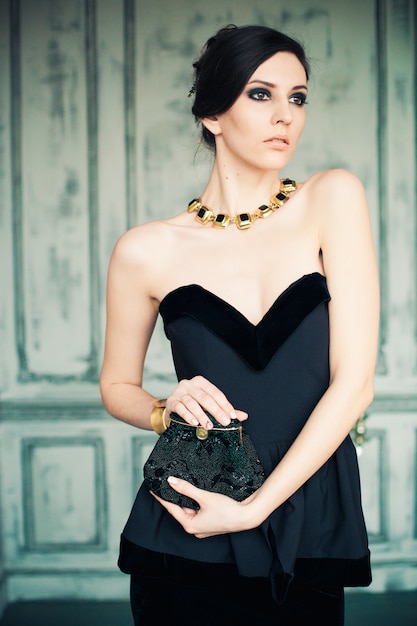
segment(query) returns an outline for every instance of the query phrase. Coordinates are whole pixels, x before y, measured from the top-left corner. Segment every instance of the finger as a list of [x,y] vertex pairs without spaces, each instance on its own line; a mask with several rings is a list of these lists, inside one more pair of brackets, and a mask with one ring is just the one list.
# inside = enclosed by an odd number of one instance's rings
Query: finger
[[160,503],[175,520],[182,525],[185,531],[189,534],[194,534],[192,523],[199,511],[197,508],[197,510],[186,507],[182,507],[178,505],[163,499],[159,496],[154,493],[153,491],[148,492]]
[[204,494],[204,491],[193,485],[189,482],[185,480],[178,478],[174,476],[168,476],[167,480],[170,485],[174,490],[183,495],[187,496],[196,501],[200,504],[199,500],[203,498]]
[[185,513],[191,517],[194,517],[197,513],[198,512],[194,509],[186,507],[182,507],[182,508]]
[[171,408],[167,410],[169,414],[175,413],[185,420],[187,422],[195,426],[201,425],[208,429],[212,428],[212,424],[207,415],[197,401],[193,399],[190,394],[184,394],[181,398],[174,401],[170,401]]
[[[199,421],[195,415],[189,410],[187,405],[190,399],[192,399],[191,395],[186,393],[181,393],[181,389],[179,385],[172,395],[168,397],[166,404],[166,409],[168,417],[173,413],[175,413],[181,417],[186,421],[191,424],[195,426],[199,425]],[[198,409],[202,411],[200,406]]]
[[193,396],[199,404],[219,422],[224,425],[228,425],[231,419],[236,419],[236,411],[223,392],[217,387],[209,381],[201,377],[197,376],[192,380],[199,384],[199,385],[196,395]]
[[177,520],[180,524],[184,525],[190,514],[190,509],[185,510],[178,505],[163,499],[159,496],[154,493],[155,492],[150,491],[149,493]]
[[222,391],[202,376],[197,376],[189,380],[185,379],[181,380],[174,392],[167,401],[167,413],[175,412],[189,423],[196,426],[199,424],[208,429],[212,428],[212,423],[207,416],[206,412],[213,416],[217,421],[226,426],[230,423],[230,420],[237,417],[235,410]]
[[150,494],[171,514],[174,519],[180,523],[188,534],[192,534],[199,539],[203,539],[208,537],[215,536],[216,533],[199,533],[195,531],[190,524],[197,515],[199,511],[194,509],[184,508],[169,502],[162,499],[153,492],[150,491]]
[[199,424],[203,426],[207,429],[210,429],[214,426],[201,406],[194,397],[190,394],[185,394],[181,399],[180,403],[181,403],[185,410],[185,411],[179,414],[183,417],[189,421],[190,419],[192,424],[197,426]]

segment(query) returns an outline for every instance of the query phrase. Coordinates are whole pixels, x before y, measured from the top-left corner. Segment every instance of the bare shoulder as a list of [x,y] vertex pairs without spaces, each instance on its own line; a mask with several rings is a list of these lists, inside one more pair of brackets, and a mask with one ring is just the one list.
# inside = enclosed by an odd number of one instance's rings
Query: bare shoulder
[[142,293],[148,293],[150,297],[153,297],[169,260],[169,252],[173,247],[172,243],[175,236],[173,226],[163,220],[149,222],[132,228],[127,231],[117,240],[112,253],[109,265],[109,281],[115,283],[129,285],[129,289],[138,290]]
[[311,195],[312,199],[321,209],[326,211],[330,209],[334,211],[345,210],[346,206],[362,205],[365,201],[365,191],[362,182],[356,175],[349,171],[344,169],[329,169],[317,173],[310,177],[304,184]]
[[359,178],[351,172],[345,169],[339,168],[323,170],[310,176],[302,185],[304,187],[309,190],[309,193],[328,193],[335,194],[349,191],[363,191],[363,185]]
[[134,266],[141,265],[146,265],[151,262],[156,263],[166,247],[171,237],[170,229],[166,221],[153,221],[131,228],[119,237],[113,249],[112,260],[118,262]]
[[303,183],[301,191],[305,192],[309,208],[313,213],[321,231],[330,227],[337,228],[342,228],[347,222],[368,220],[369,216],[369,211],[364,187],[361,181],[356,175],[345,169],[329,169],[317,173],[313,175]]

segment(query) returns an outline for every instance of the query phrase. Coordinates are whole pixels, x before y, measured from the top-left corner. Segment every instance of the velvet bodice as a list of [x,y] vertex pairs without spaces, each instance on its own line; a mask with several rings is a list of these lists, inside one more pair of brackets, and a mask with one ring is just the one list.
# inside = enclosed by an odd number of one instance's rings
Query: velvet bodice
[[[329,385],[329,327],[328,304],[330,297],[324,275],[313,273],[301,277],[280,294],[259,323],[253,324],[233,306],[199,285],[185,285],[168,293],[160,304],[160,312],[171,348],[178,379],[202,375],[222,390],[236,408],[246,411],[250,417],[243,425],[254,443],[267,475],[271,473],[288,450]],[[365,585],[370,583],[369,552],[361,506],[356,451],[348,436],[329,461],[259,527],[248,531],[213,537],[201,541],[185,533],[182,529],[141,485],[123,534],[128,544],[207,562],[233,562],[242,575],[269,576],[272,572],[289,577],[296,571],[300,576],[348,585]],[[132,567],[126,549],[119,565],[125,571],[131,571]]]

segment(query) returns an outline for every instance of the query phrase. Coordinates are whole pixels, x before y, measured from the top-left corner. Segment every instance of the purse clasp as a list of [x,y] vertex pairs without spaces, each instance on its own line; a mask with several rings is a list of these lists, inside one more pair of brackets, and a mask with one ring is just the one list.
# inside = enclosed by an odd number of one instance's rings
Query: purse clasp
[[203,441],[207,439],[208,435],[208,430],[205,428],[201,426],[197,426],[199,427],[196,427],[196,436],[199,440]]

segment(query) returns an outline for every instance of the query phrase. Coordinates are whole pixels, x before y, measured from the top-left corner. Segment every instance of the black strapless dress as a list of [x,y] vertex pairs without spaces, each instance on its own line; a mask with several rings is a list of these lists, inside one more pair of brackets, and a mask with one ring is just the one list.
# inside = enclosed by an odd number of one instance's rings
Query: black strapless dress
[[[253,325],[236,309],[220,298],[198,285],[183,286],[167,294],[159,306],[166,334],[171,343],[175,368],[179,379],[202,375],[223,391],[235,408],[248,412],[250,418],[243,424],[254,444],[267,475],[271,473],[291,445],[329,384],[329,333],[328,302],[330,298],[325,279],[320,273],[311,273],[297,280],[282,293],[257,325]],[[119,566],[125,573],[135,573],[135,546],[209,563],[234,563],[241,575],[267,577],[273,574],[287,578],[294,574],[304,581],[346,586],[367,586],[371,581],[369,548],[361,504],[359,476],[356,452],[351,439],[347,437],[330,459],[259,527],[251,530],[199,540],[185,533],[178,523],[160,506],[142,484],[122,534]]]

